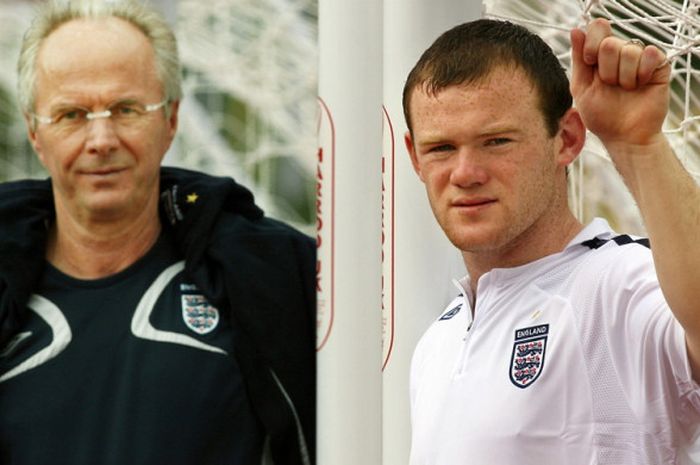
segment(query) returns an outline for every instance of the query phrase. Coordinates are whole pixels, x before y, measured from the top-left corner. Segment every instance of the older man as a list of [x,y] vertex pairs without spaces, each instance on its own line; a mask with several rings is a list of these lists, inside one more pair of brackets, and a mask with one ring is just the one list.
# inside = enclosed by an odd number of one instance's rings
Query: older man
[[247,190],[228,180],[182,170],[161,169],[161,162],[176,133],[181,92],[175,37],[163,18],[137,1],[92,1],[46,2],[25,36],[19,64],[19,94],[33,146],[51,180],[8,183],[0,191],[0,462],[16,464],[168,463],[173,464],[313,464],[314,436],[314,255],[315,243],[286,225],[264,217]]
[[[426,332],[415,351],[411,373],[412,465],[501,464],[566,465],[677,464],[681,447],[700,420],[700,273],[700,189],[675,157],[661,129],[668,105],[670,67],[659,49],[615,38],[607,21],[594,20],[587,31],[572,31],[572,91],[578,108],[574,109],[565,72],[545,42],[525,29],[507,22],[481,20],[455,27],[436,40],[409,75],[404,92],[404,107],[409,129],[405,140],[416,172],[425,185],[433,212],[448,238],[461,251],[469,275],[458,283],[459,295]],[[642,211],[650,241],[614,233],[602,218],[584,227],[572,214],[567,203],[566,168],[580,153],[585,139],[585,125],[602,140]]]

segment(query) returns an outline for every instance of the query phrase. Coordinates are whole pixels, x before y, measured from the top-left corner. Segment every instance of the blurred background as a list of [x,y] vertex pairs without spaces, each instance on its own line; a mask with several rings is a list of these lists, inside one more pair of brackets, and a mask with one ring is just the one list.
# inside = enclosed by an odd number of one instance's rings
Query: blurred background
[[[232,177],[252,190],[266,213],[291,223],[308,233],[315,230],[315,179],[317,107],[317,0],[151,0],[151,4],[159,8],[174,26],[179,43],[182,62],[184,99],[181,106],[178,136],[164,163]],[[27,177],[42,178],[47,176],[27,142],[26,131],[16,100],[16,63],[22,34],[28,25],[38,2],[34,0],[0,0],[0,182]]]

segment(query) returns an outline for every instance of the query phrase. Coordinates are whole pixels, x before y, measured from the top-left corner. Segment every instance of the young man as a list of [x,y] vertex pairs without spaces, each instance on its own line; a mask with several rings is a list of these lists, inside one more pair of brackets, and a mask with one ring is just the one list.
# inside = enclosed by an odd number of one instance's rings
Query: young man
[[[606,464],[678,464],[678,451],[700,420],[700,252],[700,189],[675,157],[661,129],[668,106],[670,67],[660,49],[615,38],[607,21],[595,19],[586,31],[571,32],[573,68],[571,90],[577,106],[574,110],[567,77],[550,48],[537,36],[509,22],[481,20],[458,26],[442,35],[423,55],[409,75],[404,91],[404,109],[409,129],[405,140],[415,171],[425,186],[434,214],[451,242],[462,252],[468,275],[458,283],[459,295],[427,331],[416,348],[411,370],[412,465],[507,464]],[[567,205],[566,169],[583,147],[586,127],[601,139],[638,204],[652,242],[615,234],[603,219],[582,226]]]
[[315,243],[292,228],[263,216],[247,190],[227,179],[159,166],[177,130],[181,75],[174,34],[163,18],[137,1],[47,1],[25,36],[19,64],[19,93],[32,145],[50,175],[50,181],[21,181],[0,187],[0,464],[69,464],[304,464],[313,463],[315,402]]

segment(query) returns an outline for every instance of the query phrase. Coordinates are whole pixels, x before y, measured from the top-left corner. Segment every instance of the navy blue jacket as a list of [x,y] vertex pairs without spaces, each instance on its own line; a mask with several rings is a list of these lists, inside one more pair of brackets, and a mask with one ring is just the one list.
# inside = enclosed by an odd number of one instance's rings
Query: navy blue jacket
[[[161,219],[164,229],[169,229],[185,261],[185,272],[215,306],[230,309],[231,322],[237,330],[235,355],[243,374],[254,409],[269,435],[272,456],[276,465],[306,465],[315,463],[315,324],[316,318],[315,277],[316,247],[314,241],[285,224],[266,217],[254,203],[252,193],[229,178],[215,177],[177,168],[161,168]],[[44,252],[48,228],[55,216],[50,181],[27,180],[0,184],[0,349],[16,333],[28,311],[26,304],[45,266]],[[197,202],[187,203],[187,196],[196,194]]]

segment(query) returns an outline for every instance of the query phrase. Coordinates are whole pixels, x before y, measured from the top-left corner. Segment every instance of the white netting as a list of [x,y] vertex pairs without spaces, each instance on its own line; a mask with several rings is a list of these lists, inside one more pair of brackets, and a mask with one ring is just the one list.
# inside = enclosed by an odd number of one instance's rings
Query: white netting
[[[584,27],[591,18],[602,17],[610,19],[619,34],[627,38],[637,37],[646,43],[656,45],[665,51],[672,64],[671,105],[664,129],[677,154],[696,180],[700,180],[700,0],[518,0],[484,0],[486,17],[507,19],[520,23],[540,34],[551,46],[566,68],[570,69],[570,47],[568,35],[571,28]],[[594,137],[589,137],[589,141],[571,176],[574,207],[578,216],[585,221],[596,215],[609,217],[616,228],[642,234],[643,229],[637,210],[628,192],[615,172],[603,147]]]
[[18,111],[16,101],[16,64],[20,46],[20,40],[24,31],[29,24],[32,11],[31,5],[24,2],[3,3],[0,7],[0,180],[20,178],[35,172],[40,168],[36,157],[32,155],[31,148],[27,141],[25,125]]
[[[317,46],[316,1],[312,0],[217,0],[204,3],[196,0],[180,0],[178,7],[177,29],[182,60],[186,67],[184,86],[186,97],[182,115],[183,133],[180,142],[181,163],[214,171],[230,173],[247,185],[258,186],[257,193],[267,208],[294,223],[311,225],[313,218],[315,189],[314,180],[316,142]],[[304,203],[300,212],[299,199]]]
[[[184,98],[181,106],[178,136],[166,159],[166,163],[234,177],[254,191],[259,202],[268,213],[291,222],[308,231],[313,230],[315,205],[315,182],[317,66],[317,0],[149,0],[164,11],[176,30],[184,71]],[[0,7],[0,165],[0,180],[43,175],[26,141],[25,129],[15,105],[15,67],[21,36],[33,14],[32,1],[2,0]]]

